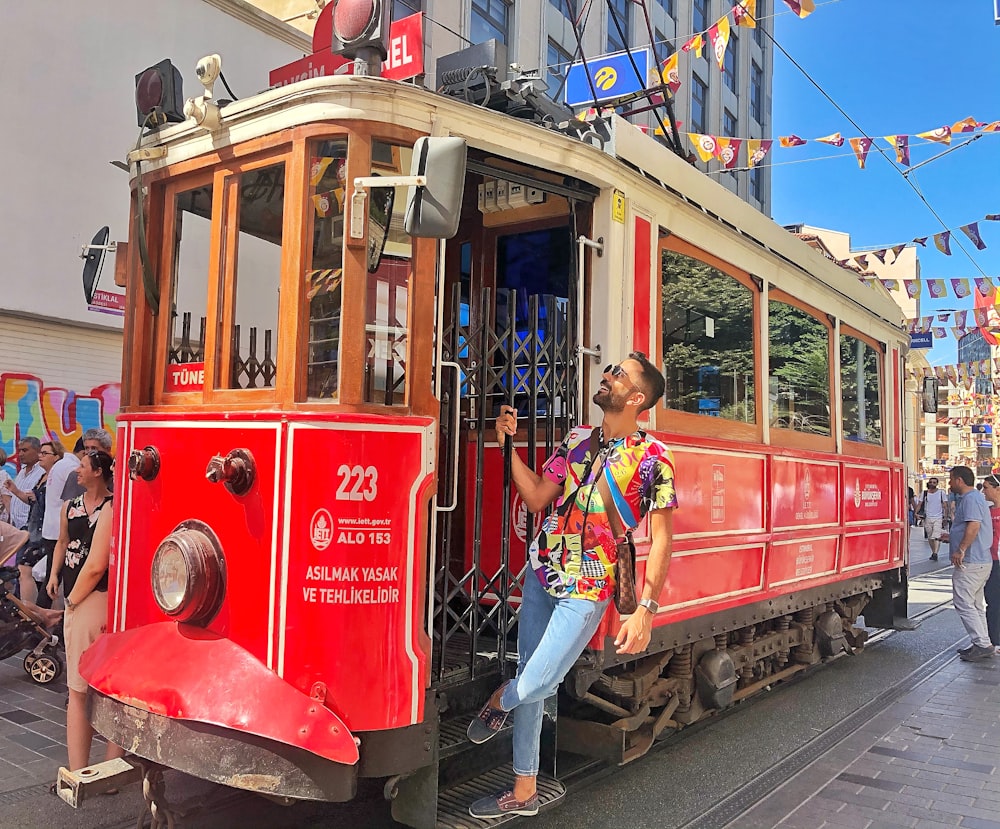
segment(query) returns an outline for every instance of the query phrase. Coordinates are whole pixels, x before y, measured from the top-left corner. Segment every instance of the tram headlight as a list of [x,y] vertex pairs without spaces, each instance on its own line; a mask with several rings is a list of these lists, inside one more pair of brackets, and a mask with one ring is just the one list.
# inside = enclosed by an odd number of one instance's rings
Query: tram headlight
[[155,600],[162,611],[177,621],[204,625],[219,611],[225,591],[225,563],[221,546],[214,532],[203,522],[190,520],[181,523],[161,542],[154,555],[151,570],[151,583]]

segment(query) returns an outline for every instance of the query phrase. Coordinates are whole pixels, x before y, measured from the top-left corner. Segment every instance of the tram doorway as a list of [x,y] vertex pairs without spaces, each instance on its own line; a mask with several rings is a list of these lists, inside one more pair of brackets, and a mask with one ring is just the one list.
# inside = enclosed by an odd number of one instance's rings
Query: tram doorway
[[[467,202],[458,234],[447,246],[440,351],[443,366],[439,506],[457,493],[453,510],[438,512],[433,591],[433,682],[439,686],[512,673],[516,662],[516,625],[528,547],[544,516],[529,513],[510,481],[510,451],[515,451],[533,468],[538,468],[578,418],[577,408],[581,383],[577,315],[589,311],[578,307],[577,236],[589,232],[590,200],[543,190],[542,201],[506,211],[484,212],[481,191],[491,178],[470,172],[466,185]],[[519,415],[519,431],[513,450],[498,448],[493,424],[502,403],[515,406]]]

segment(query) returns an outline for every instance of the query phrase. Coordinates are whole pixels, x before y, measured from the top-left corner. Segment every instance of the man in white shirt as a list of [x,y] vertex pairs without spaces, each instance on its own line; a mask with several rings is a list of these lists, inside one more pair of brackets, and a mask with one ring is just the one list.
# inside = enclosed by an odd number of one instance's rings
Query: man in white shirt
[[930,561],[937,561],[943,523],[948,516],[948,496],[942,491],[938,489],[938,481],[935,477],[927,481],[927,486],[919,505],[919,509],[923,511],[925,533],[931,550]]
[[30,511],[31,500],[29,496],[32,490],[44,473],[44,469],[38,462],[40,456],[41,444],[37,437],[25,437],[18,445],[18,451],[20,466],[19,472],[13,481],[6,481],[5,485],[12,496],[10,509],[11,517],[11,522],[17,529],[24,529],[27,523]]

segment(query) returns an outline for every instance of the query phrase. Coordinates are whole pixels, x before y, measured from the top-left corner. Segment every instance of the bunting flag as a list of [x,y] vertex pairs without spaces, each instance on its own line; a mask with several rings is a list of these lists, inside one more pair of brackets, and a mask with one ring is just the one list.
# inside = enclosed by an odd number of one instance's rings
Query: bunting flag
[[957,122],[950,128],[952,133],[964,133],[973,132],[978,128],[986,125],[981,122],[977,122],[977,120],[971,116]]
[[779,142],[780,146],[786,148],[804,145],[807,141],[794,134],[787,136],[779,136]]
[[720,71],[724,69],[725,54],[731,31],[728,15],[719,19],[708,31],[708,36],[712,46]]
[[714,136],[710,135],[691,133],[686,133],[694,146],[702,162],[707,162],[715,156],[717,151],[717,140]]
[[[937,314],[937,321],[942,322],[947,322],[951,316],[950,311],[949,313]],[[961,312],[964,313],[966,312]]]
[[894,246],[890,249],[894,255],[892,264],[895,264],[902,252],[906,247],[906,243],[902,244],[898,244]]
[[310,168],[310,183],[314,186],[318,186],[327,169],[335,159],[332,157],[312,157]]
[[912,241],[913,243],[918,244],[923,247],[926,247],[926,244],[929,237],[925,236],[923,237],[915,237]]
[[749,139],[747,142],[748,165],[751,170],[762,161],[772,146],[773,140]]
[[312,196],[313,203],[318,217],[326,217],[332,214],[336,203],[337,212],[342,212],[343,191],[339,188],[336,190],[329,191]]
[[871,251],[872,255],[873,255],[878,259],[881,264],[885,265],[885,257],[888,249],[878,249],[880,250]]
[[827,136],[815,139],[815,141],[831,145],[837,147],[841,147],[845,143],[841,133],[837,132]]
[[910,162],[908,140],[908,135],[896,135],[894,136],[885,136],[885,139],[896,152],[897,163],[901,164],[905,166],[909,166]]
[[1000,132],[1000,121],[994,121],[983,126],[982,131],[985,132]]
[[731,169],[736,165],[742,140],[734,138],[723,138],[721,137],[716,139],[717,147],[716,152],[716,156],[726,169]]
[[702,57],[702,53],[704,46],[704,40],[703,33],[699,33],[690,38],[682,47],[683,52],[689,52],[694,51],[697,57]]
[[962,328],[966,328],[967,324],[967,320],[968,310],[964,310],[956,312],[954,318],[958,326]]
[[987,214],[984,218],[989,221],[1000,221],[1000,214]]
[[898,280],[892,279],[881,279],[880,281],[887,290],[892,291],[896,291],[899,289]]
[[955,296],[960,299],[968,297],[971,293],[971,291],[968,278],[952,278],[951,282]]
[[854,257],[854,261],[863,269],[867,270],[868,266],[868,260],[867,255],[863,254]]
[[947,255],[951,256],[950,245],[950,231],[944,231],[933,236],[935,245],[939,251]]
[[938,299],[945,297],[947,293],[944,279],[939,279],[935,278],[926,280],[928,291],[931,298]]
[[977,327],[985,327],[988,323],[988,313],[986,308],[976,308],[973,313]]
[[917,137],[931,141],[950,145],[952,132],[950,127],[944,126],[937,129],[921,133],[917,133]]
[[921,292],[921,285],[920,280],[904,279],[903,284],[906,290],[907,296],[912,299],[915,299],[919,297]]
[[931,330],[935,339],[940,339],[946,337],[946,332],[945,328],[941,327],[936,327]]
[[756,28],[756,0],[741,0],[732,9],[733,17],[737,26],[752,28]]
[[784,0],[785,4],[800,18],[805,18],[815,10],[815,5],[814,0]]
[[976,288],[984,297],[988,297],[992,296],[995,290],[994,286],[989,277],[975,277],[974,280]]
[[860,169],[865,169],[865,160],[872,144],[872,139],[865,137],[859,138],[851,138],[849,142],[858,160]]
[[972,242],[978,250],[982,250],[986,248],[986,245],[983,241],[979,233],[978,226],[978,222],[973,222],[959,228]]
[[662,83],[668,87],[675,95],[681,86],[678,67],[679,53],[675,52],[663,62],[663,68],[661,74]]

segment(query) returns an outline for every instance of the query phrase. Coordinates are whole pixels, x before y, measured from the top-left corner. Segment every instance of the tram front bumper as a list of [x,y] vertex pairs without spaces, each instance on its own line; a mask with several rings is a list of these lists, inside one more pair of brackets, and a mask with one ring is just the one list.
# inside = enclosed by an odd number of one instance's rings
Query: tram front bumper
[[351,799],[355,794],[359,753],[357,741],[334,711],[292,687],[245,650],[229,640],[190,626],[164,622],[100,637],[82,656],[80,670],[92,690],[90,695],[91,721],[101,734],[142,758],[221,784],[282,797],[336,801]]

